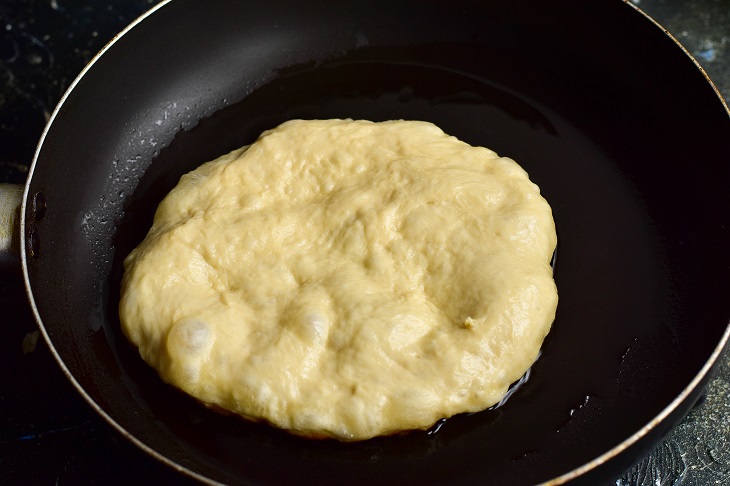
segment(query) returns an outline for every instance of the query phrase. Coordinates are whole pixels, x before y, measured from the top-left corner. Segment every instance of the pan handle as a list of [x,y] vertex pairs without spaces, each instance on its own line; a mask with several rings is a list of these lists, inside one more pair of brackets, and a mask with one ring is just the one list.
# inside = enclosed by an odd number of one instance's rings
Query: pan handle
[[0,183],[0,271],[7,271],[19,269],[20,261],[19,257],[20,253],[19,244],[20,208],[22,200],[24,186],[15,184]]

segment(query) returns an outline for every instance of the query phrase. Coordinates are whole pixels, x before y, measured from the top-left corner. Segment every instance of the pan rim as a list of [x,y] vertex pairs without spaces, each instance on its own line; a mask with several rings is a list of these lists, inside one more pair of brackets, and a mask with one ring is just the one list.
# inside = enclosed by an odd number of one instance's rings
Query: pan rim
[[[565,484],[596,468],[617,456],[640,440],[676,410],[690,396],[712,371],[730,343],[730,320],[719,342],[703,366],[690,382],[674,400],[650,421],[639,430],[628,438],[602,455],[581,466],[558,477],[540,484],[540,486],[549,486]],[[621,0],[643,16],[658,28],[682,50],[700,72],[715,92],[720,102],[730,118],[730,108],[715,84],[704,69],[690,52],[682,45],[680,41],[658,22],[636,5],[629,0]]]
[[627,449],[635,444],[665,420],[689,398],[714,369],[719,359],[723,355],[730,340],[730,321],[718,344],[714,349],[712,353],[701,369],[690,382],[674,400],[650,421],[639,430],[616,446],[585,464],[553,479],[540,483],[540,486],[549,486],[565,484],[596,468],[617,456]]
[[719,90],[700,63],[696,59],[678,39],[658,22],[636,5],[630,0],[622,0],[624,3],[632,8],[662,31],[668,38],[672,40],[691,61],[704,77],[706,82],[711,86],[728,115],[730,118],[730,107]]
[[[30,308],[49,350],[68,380],[94,411],[125,438],[150,456],[177,471],[203,483],[214,485],[223,484],[177,463],[146,444],[129,432],[106,412],[87,392],[75,378],[56,349],[44,325],[35,301],[29,276],[29,268],[26,248],[28,244],[26,236],[27,211],[33,174],[46,138],[58,114],[71,94],[86,74],[106,52],[112,48],[121,38],[143,21],[174,0],[162,0],[137,18],[111,39],[88,63],[70,85],[57,104],[43,130],[35,151],[24,186],[20,211],[20,257],[23,281]],[[718,361],[730,343],[730,320],[717,345],[700,370],[680,394],[649,422],[625,440],[594,459],[568,472],[539,484],[543,486],[565,484],[589,473],[620,454],[643,438],[680,407],[708,377],[715,368]],[[667,30],[630,0],[621,0],[649,20],[680,48],[696,67],[715,92],[726,113],[730,118],[730,107],[708,75],[691,53]]]
[[163,0],[138,17],[110,40],[87,64],[69,86],[58,102],[43,130],[30,165],[23,191],[20,209],[20,256],[22,276],[28,302],[35,320],[51,354],[70,383],[83,398],[99,416],[125,438],[150,456],[179,472],[187,475],[203,483],[214,485],[222,484],[187,468],[168,458],[143,442],[129,432],[100,407],[75,378],[57,351],[44,325],[35,301],[29,277],[29,272],[26,249],[28,244],[25,229],[27,224],[26,217],[31,185],[35,168],[46,138],[58,114],[68,98],[86,74],[107,51],[125,35],[148,17],[173,1]]

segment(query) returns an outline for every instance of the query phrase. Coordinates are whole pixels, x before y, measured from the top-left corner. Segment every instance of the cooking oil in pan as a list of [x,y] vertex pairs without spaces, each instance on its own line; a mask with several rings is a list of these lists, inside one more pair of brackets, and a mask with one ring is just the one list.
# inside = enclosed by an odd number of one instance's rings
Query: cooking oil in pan
[[[501,84],[462,74],[455,70],[408,63],[357,61],[295,67],[282,72],[235,103],[198,122],[192,129],[178,131],[167,143],[161,143],[135,191],[125,201],[125,217],[117,229],[114,279],[120,278],[121,259],[144,237],[158,203],[182,175],[204,162],[252,141],[263,131],[292,118],[348,118],[373,120],[410,119],[430,121],[467,143],[485,146],[514,159],[526,169],[553,209],[560,244],[560,265],[554,268],[560,299],[557,317],[537,362],[499,405],[481,413],[459,416],[435,424],[430,431],[351,447],[340,453],[351,456],[388,454],[421,456],[441,449],[444,445],[476,440],[489,460],[512,460],[513,442],[526,451],[547,451],[554,445],[556,430],[564,426],[567,416],[587,395],[596,403],[607,404],[621,392],[616,380],[621,354],[637,335],[657,332],[655,315],[662,304],[654,296],[661,275],[655,272],[656,246],[643,207],[612,154],[562,114],[524,94],[504,88]],[[297,439],[285,439],[263,427],[207,419],[219,434],[228,436],[243,428],[246,434],[264,434],[262,442],[285,454]],[[123,368],[137,385],[136,392],[144,403],[169,400],[178,401],[186,398],[157,389],[154,380],[137,379],[138,365],[126,362],[128,353],[120,353]],[[190,434],[190,429],[170,423],[171,433]],[[614,303],[628,300],[632,303],[628,313]],[[635,276],[627,280],[624,274],[631,267]],[[117,347],[125,345],[123,339],[115,339]],[[616,371],[604,364],[616,362]]]

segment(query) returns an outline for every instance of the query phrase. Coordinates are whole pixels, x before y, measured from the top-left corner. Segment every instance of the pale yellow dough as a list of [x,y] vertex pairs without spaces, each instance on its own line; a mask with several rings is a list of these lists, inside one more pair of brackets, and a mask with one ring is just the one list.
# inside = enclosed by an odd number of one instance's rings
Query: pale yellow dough
[[469,146],[428,123],[411,121],[374,122],[345,120],[293,121],[263,133],[256,143],[219,158],[182,177],[178,186],[161,202],[147,238],[126,258],[119,317],[125,334],[166,381],[206,403],[304,435],[360,440],[404,430],[424,428],[456,413],[480,411],[498,402],[533,363],[554,318],[558,299],[550,262],[557,240],[550,207],[518,164],[485,148]]

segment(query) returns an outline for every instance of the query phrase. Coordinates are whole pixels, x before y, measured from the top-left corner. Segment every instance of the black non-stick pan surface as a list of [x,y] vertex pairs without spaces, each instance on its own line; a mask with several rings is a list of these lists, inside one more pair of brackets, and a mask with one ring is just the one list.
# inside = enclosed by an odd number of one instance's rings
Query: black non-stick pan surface
[[[528,484],[571,481],[593,484],[612,478],[645,454],[691,407],[700,396],[729,332],[730,248],[728,232],[730,121],[725,105],[694,63],[670,38],[632,6],[622,1],[342,2],[263,2],[174,0],[151,12],[104,51],[76,82],[52,117],[32,167],[23,210],[22,260],[34,312],[61,364],[93,406],[141,447],[172,466],[201,479],[231,483],[435,483]],[[431,430],[349,444],[302,439],[274,429],[212,412],[161,382],[120,334],[117,310],[122,259],[145,236],[157,204],[183,173],[214,157],[253,141],[260,132],[291,118],[427,119],[468,143],[486,146],[521,163],[552,206],[559,236],[555,273],[560,299],[557,317],[537,363],[506,403],[492,410],[450,418]]]

